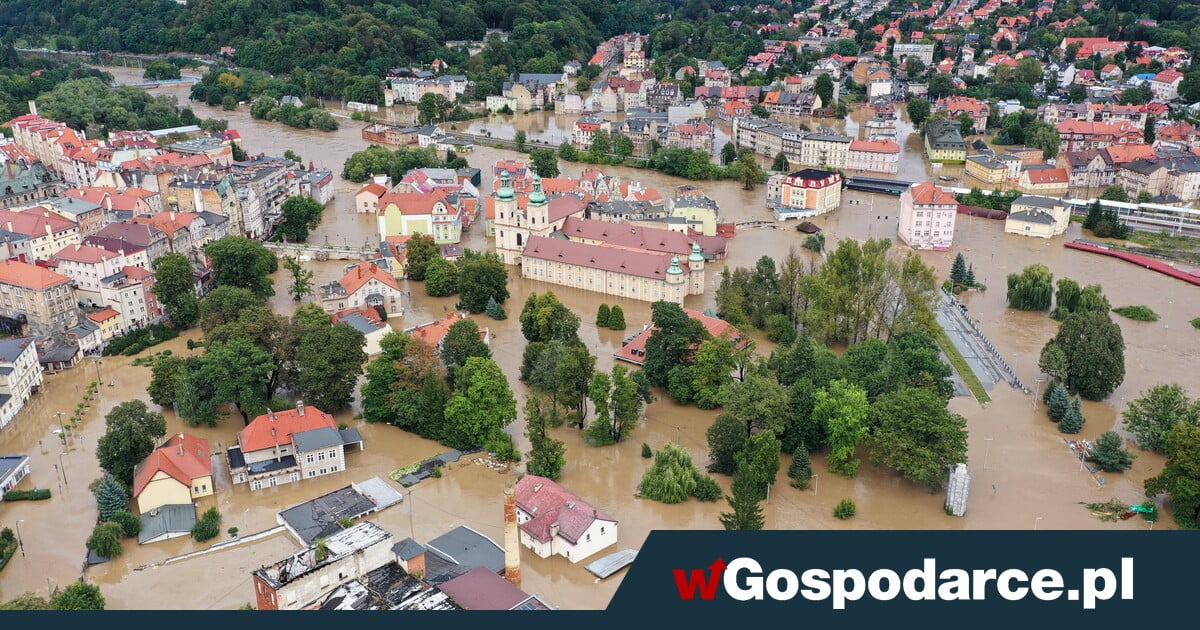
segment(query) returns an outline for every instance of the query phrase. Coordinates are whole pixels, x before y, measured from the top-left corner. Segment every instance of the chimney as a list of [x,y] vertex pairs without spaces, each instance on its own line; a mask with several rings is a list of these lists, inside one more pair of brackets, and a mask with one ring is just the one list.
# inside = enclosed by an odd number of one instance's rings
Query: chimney
[[519,585],[521,580],[520,567],[520,550],[515,493],[513,486],[509,485],[504,490],[504,510],[505,564],[504,577],[514,585]]
[[305,409],[303,400],[298,400],[297,403],[297,407],[296,407],[298,415],[303,416],[305,415]]

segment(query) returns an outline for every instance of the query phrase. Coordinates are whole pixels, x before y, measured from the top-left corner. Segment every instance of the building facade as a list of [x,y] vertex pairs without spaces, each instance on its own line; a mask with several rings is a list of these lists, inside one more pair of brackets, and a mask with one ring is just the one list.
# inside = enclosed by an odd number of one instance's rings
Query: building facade
[[32,338],[11,338],[0,340],[0,430],[12,422],[34,392],[41,388],[43,375],[39,362],[36,345]]
[[911,186],[900,195],[900,213],[898,234],[901,240],[914,249],[924,249],[945,250],[952,246],[958,203],[953,194],[930,182],[925,182]]

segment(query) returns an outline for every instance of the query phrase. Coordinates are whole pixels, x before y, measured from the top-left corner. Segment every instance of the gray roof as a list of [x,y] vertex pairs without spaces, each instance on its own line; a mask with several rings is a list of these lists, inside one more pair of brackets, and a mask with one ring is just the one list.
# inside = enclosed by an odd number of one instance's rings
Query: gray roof
[[12,362],[30,345],[34,343],[34,340],[30,338],[9,338],[0,340],[0,363]]
[[480,567],[486,567],[496,573],[504,569],[504,549],[482,534],[466,526],[459,526],[443,535],[427,542],[425,548],[433,553],[426,556],[427,577],[429,582],[442,582]]
[[1060,201],[1054,198],[1034,195],[1023,195],[1012,202],[1012,206],[1031,206],[1048,209],[1052,209],[1062,204]]
[[0,455],[0,479],[4,478],[29,458],[26,455],[21,454],[17,455]]
[[338,522],[343,517],[356,518],[377,509],[375,503],[364,495],[347,486],[280,512],[278,518],[307,545],[317,538],[329,536],[343,530]]
[[293,455],[281,456],[278,460],[268,460],[250,463],[245,466],[249,474],[261,474],[277,470],[287,469],[297,465],[297,461]]
[[1160,162],[1142,159],[1138,159],[1123,166],[1123,169],[1146,175],[1151,174],[1163,168],[1167,167]]
[[195,506],[191,504],[183,504],[179,505],[164,505],[150,512],[144,513],[140,516],[142,523],[142,528],[138,536],[139,545],[150,542],[171,534],[184,534],[189,533],[196,522]]
[[315,429],[292,434],[292,437],[298,453],[314,451],[339,446],[343,444],[342,438],[336,429],[328,427]]
[[346,429],[340,429],[338,432],[341,438],[343,444],[361,443],[364,440],[358,430],[353,428],[348,428]]
[[11,374],[14,370],[14,368],[9,366],[0,366],[0,375],[6,375]]
[[42,363],[58,363],[69,362],[79,353],[80,349],[77,343],[73,342],[67,342],[57,343],[53,342],[51,346],[40,353],[39,360]]
[[245,460],[240,448],[241,447],[235,446],[228,449],[227,453],[229,461],[229,465],[231,469],[235,469],[242,468],[246,466]]
[[338,322],[347,324],[364,335],[368,335],[386,327],[386,324],[381,323],[374,323],[370,321],[360,313],[355,313],[342,317]]
[[64,196],[45,200],[41,202],[45,205],[49,205],[63,212],[78,216],[82,214],[100,209],[100,205],[72,196]]
[[1054,218],[1045,212],[1038,210],[1022,211],[1010,213],[1009,218],[1016,221],[1020,221],[1050,225],[1054,223]]
[[208,211],[202,211],[198,213],[208,226],[213,226],[222,224],[228,222],[228,218],[222,215]]
[[403,561],[411,559],[425,552],[426,548],[411,538],[406,538],[392,546],[392,550],[396,557]]

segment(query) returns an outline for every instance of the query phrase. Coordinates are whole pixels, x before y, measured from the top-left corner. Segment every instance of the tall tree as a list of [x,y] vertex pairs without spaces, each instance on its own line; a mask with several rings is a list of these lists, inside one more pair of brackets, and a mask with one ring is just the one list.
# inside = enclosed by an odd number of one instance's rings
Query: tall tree
[[523,153],[525,152],[526,146],[525,146],[527,138],[526,132],[522,130],[518,130],[514,135],[514,142],[516,146],[516,150]]
[[366,340],[362,333],[347,324],[342,323],[311,328],[301,336],[297,356],[299,388],[304,400],[328,413],[333,413],[347,407],[353,399],[355,387],[362,372],[367,356],[364,350]]
[[106,601],[97,585],[81,581],[74,582],[58,593],[51,600],[51,608],[55,610],[105,610]]
[[1160,474],[1145,481],[1144,487],[1147,496],[1153,497],[1162,493],[1168,493],[1173,507],[1173,514],[1176,521],[1181,527],[1192,529],[1200,528],[1200,426],[1188,423],[1179,423],[1173,427],[1166,440],[1165,447],[1166,462]]
[[106,474],[98,483],[94,492],[100,520],[108,520],[115,512],[128,509],[129,496],[126,487],[112,475]]
[[780,151],[774,158],[772,164],[771,169],[776,172],[781,173],[785,173],[790,171],[790,164],[784,152]]
[[831,77],[827,74],[819,74],[816,79],[813,90],[816,95],[821,98],[821,107],[833,107],[835,87]]
[[183,254],[172,252],[163,255],[153,261],[151,265],[155,275],[155,283],[152,290],[172,324],[178,328],[187,328],[195,325],[199,317],[199,299],[196,297],[194,271],[189,260]]
[[764,528],[765,521],[755,485],[753,480],[748,477],[738,475],[734,477],[731,489],[731,494],[725,497],[731,511],[720,513],[720,521],[726,530],[760,530]]
[[653,329],[646,342],[644,370],[650,383],[659,386],[667,386],[670,371],[677,366],[690,365],[693,361],[693,354],[700,344],[711,336],[701,322],[690,317],[685,313],[680,305],[671,302],[657,301],[651,306]]
[[547,342],[555,340],[567,342],[578,340],[579,317],[559,301],[553,292],[547,292],[542,294],[531,293],[524,304],[520,317],[522,335],[530,342]]
[[458,277],[459,307],[473,313],[484,312],[490,299],[501,304],[510,296],[507,286],[508,276],[507,268],[496,254],[491,252],[478,252],[467,250],[458,265]]
[[132,487],[134,468],[154,450],[158,439],[166,434],[166,422],[162,414],[150,412],[145,403],[139,400],[122,402],[105,415],[106,432],[98,440],[96,454],[100,467],[128,487]]
[[941,487],[950,467],[967,460],[967,440],[966,419],[947,410],[944,400],[927,389],[904,388],[881,396],[871,407],[871,422],[874,427],[870,442],[871,464],[893,468],[911,481],[926,485],[933,491]]
[[1007,303],[1010,308],[1031,311],[1049,309],[1053,295],[1053,277],[1050,271],[1045,265],[1035,264],[1024,268],[1021,274],[1012,273],[1007,276]]
[[380,341],[381,354],[367,366],[365,381],[360,391],[364,418],[369,422],[386,422],[431,439],[441,439],[443,426],[442,415],[444,404],[449,393],[442,377],[444,371],[436,350],[428,344],[406,333],[392,331]]
[[238,321],[246,310],[265,305],[265,299],[249,290],[240,287],[230,286],[219,286],[208,293],[200,303],[199,322],[201,329],[206,335],[210,335],[216,328],[228,323]]
[[440,252],[433,237],[427,234],[416,233],[408,241],[406,245],[406,267],[409,279],[425,282],[429,263],[434,260],[440,258]]
[[791,411],[787,388],[768,375],[751,374],[742,381],[731,381],[721,388],[719,399],[726,413],[744,423],[747,435],[760,432],[770,432],[777,435],[783,434],[786,421]]
[[740,152],[737,162],[739,177],[743,190],[754,190],[758,184],[764,182],[766,178],[765,174],[759,165],[753,153],[749,149],[745,149]]
[[828,460],[829,469],[833,472],[853,477],[858,471],[859,460],[853,456],[859,444],[868,433],[869,406],[865,390],[843,379],[831,381],[827,387],[816,392],[813,414],[814,421],[818,422],[825,427],[831,451]]
[[559,177],[560,173],[555,152],[549,149],[535,149],[530,154],[531,168],[543,178],[554,178]]
[[727,336],[711,338],[701,343],[695,354],[694,363],[692,370],[693,384],[692,389],[694,402],[702,409],[711,409],[721,405],[721,389],[733,381],[731,373],[734,367],[734,353],[736,349],[732,340]]
[[1169,436],[1176,424],[1200,425],[1200,400],[1190,400],[1179,384],[1161,384],[1152,387],[1130,403],[1122,415],[1125,428],[1132,433],[1140,448],[1157,452],[1165,452]]
[[312,197],[301,195],[295,195],[288,198],[282,205],[282,215],[280,223],[276,229],[278,235],[288,242],[303,242],[307,240],[311,229],[315,229],[319,224],[324,207]]
[[906,110],[911,121],[914,127],[920,127],[928,118],[930,114],[931,108],[929,101],[923,98],[915,97],[909,100],[906,106]]
[[266,412],[266,404],[268,400],[268,383],[275,366],[272,354],[256,346],[248,340],[239,338],[226,342],[216,342],[208,345],[205,354],[200,357],[200,371],[208,381],[215,384],[213,402],[233,404],[247,424],[256,416]]
[[951,282],[955,285],[964,285],[967,271],[967,265],[965,258],[960,251],[956,256],[951,266],[950,277]]
[[208,244],[205,248],[205,252],[212,261],[213,277],[217,285],[244,288],[261,297],[271,297],[274,293],[270,276],[278,269],[278,262],[274,255],[258,241],[240,236],[228,236]]
[[483,446],[503,436],[503,429],[516,418],[516,403],[505,376],[493,359],[472,356],[455,372],[455,390],[445,406],[446,434],[446,443],[453,448],[462,449]]
[[442,343],[441,356],[444,364],[450,372],[464,365],[472,357],[491,358],[491,351],[487,344],[482,340],[482,332],[475,321],[466,317],[452,324],[448,329]]
[[805,445],[801,443],[794,450],[792,456],[792,461],[787,471],[788,477],[794,480],[790,484],[797,489],[808,489],[813,475],[809,453]]
[[781,443],[772,432],[767,431],[751,435],[743,447],[735,456],[735,461],[737,465],[737,477],[748,477],[758,493],[757,497],[764,500],[767,496],[768,486],[774,483],[780,466]]
[[1121,437],[1116,431],[1107,431],[1099,436],[1096,440],[1092,455],[1088,457],[1088,461],[1096,463],[1100,469],[1106,472],[1123,472],[1131,467],[1134,456],[1125,448]]
[[305,269],[298,260],[290,256],[285,256],[283,266],[291,273],[292,281],[288,288],[288,292],[292,297],[293,301],[300,302],[305,295],[311,295],[313,291],[312,281],[314,276],[313,272]]
[[1072,398],[1071,403],[1068,409],[1064,414],[1059,422],[1059,428],[1061,432],[1069,434],[1075,434],[1081,431],[1085,423],[1085,419],[1082,411],[1080,398],[1076,396]]
[[433,297],[445,297],[455,294],[458,290],[458,281],[459,277],[457,263],[439,256],[430,261],[426,268],[426,294]]
[[728,166],[738,159],[738,152],[736,146],[731,142],[726,142],[723,146],[720,153],[721,161],[722,165]]
[[[1102,400],[1112,393],[1123,381],[1125,376],[1124,343],[1120,327],[1112,321],[1106,313],[1090,312],[1072,313],[1064,320],[1056,336],[1047,342],[1047,346],[1057,346],[1066,358],[1066,386],[1089,400]],[[1042,357],[1049,351],[1044,347]]]
[[542,406],[544,402],[540,397],[531,396],[527,399],[525,408],[526,434],[531,444],[526,467],[529,474],[541,476],[557,480],[565,464],[565,443],[549,436],[547,429],[548,425]]
[[1046,402],[1047,413],[1051,420],[1058,422],[1063,419],[1070,409],[1071,404],[1069,394],[1064,386],[1057,382],[1052,382],[1049,396]]
[[749,436],[744,420],[735,416],[728,411],[717,416],[714,422],[706,431],[707,443],[709,447],[709,460],[708,471],[723,474],[733,474],[737,469],[736,456],[745,446]]

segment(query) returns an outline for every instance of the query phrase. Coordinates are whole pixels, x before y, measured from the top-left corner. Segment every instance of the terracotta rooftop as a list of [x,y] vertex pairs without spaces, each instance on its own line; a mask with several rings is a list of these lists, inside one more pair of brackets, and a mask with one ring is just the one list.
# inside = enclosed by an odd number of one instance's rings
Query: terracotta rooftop
[[1034,169],[1025,171],[1031,184],[1039,185],[1046,184],[1065,184],[1070,180],[1066,169],[1062,168],[1052,168],[1050,169]]
[[261,450],[274,448],[277,444],[291,444],[293,434],[323,428],[338,430],[332,416],[314,407],[302,405],[298,408],[277,412],[271,412],[258,416],[238,434],[238,441],[243,454]]
[[22,211],[6,210],[0,210],[0,228],[10,232],[27,235],[32,238],[43,237],[50,233],[60,233],[77,227],[76,223],[41,206],[36,206]]
[[71,278],[43,267],[13,260],[0,261],[0,283],[31,289],[41,290],[61,284],[71,283]]
[[571,264],[615,273],[619,273],[654,279],[664,279],[671,262],[672,254],[630,250],[625,248],[600,245],[593,245],[553,238],[537,236],[530,236],[523,251],[523,257]]
[[381,213],[386,212],[387,208],[393,205],[404,215],[416,215],[433,214],[435,206],[438,202],[442,202],[449,212],[453,210],[444,190],[439,188],[435,188],[429,193],[389,193],[380,197],[378,206]]
[[909,189],[914,204],[931,205],[957,205],[957,201],[953,194],[934,184],[928,181],[915,185]]
[[99,263],[108,260],[119,257],[120,254],[106,250],[102,248],[81,244],[76,244],[65,247],[54,255],[55,259],[91,264]]
[[365,193],[369,193],[377,197],[381,197],[386,194],[387,188],[380,184],[372,182],[362,187],[356,192],[356,196]]
[[[684,308],[684,312],[690,317],[701,322],[709,333],[714,337],[728,335],[738,349],[748,346],[752,340],[747,337],[743,337],[738,329],[724,320],[706,315],[701,312],[692,309]],[[647,341],[655,329],[652,325],[646,325],[644,329],[618,350],[614,355],[616,359],[642,366],[645,362],[645,349]]]
[[[455,312],[450,312],[442,319],[429,322],[405,329],[404,332],[434,348],[438,348],[447,334],[449,329],[454,323],[468,318],[467,313]],[[488,339],[488,332],[487,328],[480,328],[481,337],[486,343]]]
[[518,509],[530,515],[530,519],[520,525],[520,529],[541,543],[551,541],[551,525],[558,525],[558,534],[572,544],[576,543],[596,520],[616,523],[615,519],[593,507],[550,479],[534,475],[524,475],[515,486],[515,496]]
[[189,228],[195,220],[200,218],[199,214],[184,212],[165,211],[156,214],[150,217],[135,217],[131,220],[135,223],[152,226],[163,232],[170,238],[174,238],[176,232],[182,228]]
[[208,439],[181,433],[169,439],[137,465],[134,472],[133,495],[139,496],[160,470],[191,489],[192,480],[212,474],[210,445]]
[[110,307],[107,307],[98,311],[88,314],[87,318],[92,321],[97,323],[101,323],[115,317],[121,316],[118,312]]
[[871,140],[852,140],[849,146],[849,151],[856,151],[878,153],[898,154],[900,150],[898,143],[893,140],[887,139],[873,141]]
[[371,280],[375,279],[397,291],[402,291],[394,275],[372,263],[366,262],[357,264],[339,280],[347,295],[352,295]]

